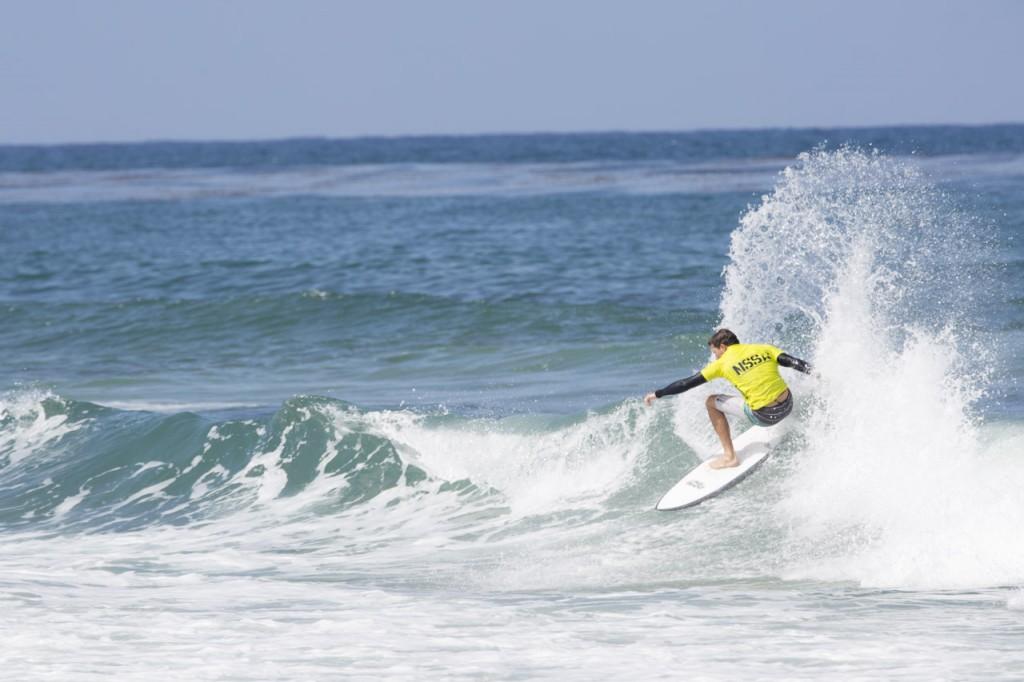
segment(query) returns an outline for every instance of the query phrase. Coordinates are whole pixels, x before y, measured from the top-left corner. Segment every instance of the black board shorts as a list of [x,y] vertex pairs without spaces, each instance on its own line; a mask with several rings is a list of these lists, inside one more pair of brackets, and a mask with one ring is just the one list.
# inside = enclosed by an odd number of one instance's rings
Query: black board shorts
[[787,396],[782,402],[751,411],[757,422],[764,426],[771,426],[777,424],[790,414],[793,408],[793,402],[792,391],[787,391]]
[[715,395],[715,406],[724,413],[747,418],[751,424],[761,426],[772,426],[778,423],[791,413],[793,406],[792,392],[790,390],[785,400],[777,404],[754,410],[739,396],[731,395]]

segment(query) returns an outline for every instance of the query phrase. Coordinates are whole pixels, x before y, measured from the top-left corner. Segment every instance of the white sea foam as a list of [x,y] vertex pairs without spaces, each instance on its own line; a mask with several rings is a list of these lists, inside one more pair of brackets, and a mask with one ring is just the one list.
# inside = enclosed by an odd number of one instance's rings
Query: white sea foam
[[47,414],[44,401],[58,399],[52,392],[35,390],[11,391],[0,398],[0,423],[7,422],[6,426],[0,431],[0,463],[5,459],[8,464],[16,464],[45,446],[54,444],[67,434],[85,425],[84,421],[72,425],[67,422],[67,415],[60,413]]
[[652,413],[631,402],[603,415],[589,415],[584,421],[558,429],[533,429],[504,425],[493,420],[481,420],[452,427],[424,426],[422,420],[407,412],[378,413],[369,418],[375,429],[403,449],[404,455],[431,474],[449,482],[467,478],[479,486],[495,488],[503,494],[515,511],[523,513],[552,511],[588,499],[593,503],[628,484],[633,469],[650,437],[645,434],[651,423]]

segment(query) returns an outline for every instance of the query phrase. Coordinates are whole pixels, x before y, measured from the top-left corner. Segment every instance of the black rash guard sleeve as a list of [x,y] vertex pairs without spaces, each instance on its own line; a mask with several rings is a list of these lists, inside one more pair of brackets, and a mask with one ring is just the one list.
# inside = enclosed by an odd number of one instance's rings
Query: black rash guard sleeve
[[667,395],[673,395],[681,393],[708,382],[701,373],[697,373],[689,377],[677,381],[659,390],[655,391],[655,397],[661,398]]
[[777,358],[777,363],[781,366],[796,369],[796,370],[809,375],[811,371],[811,365],[805,361],[782,352]]

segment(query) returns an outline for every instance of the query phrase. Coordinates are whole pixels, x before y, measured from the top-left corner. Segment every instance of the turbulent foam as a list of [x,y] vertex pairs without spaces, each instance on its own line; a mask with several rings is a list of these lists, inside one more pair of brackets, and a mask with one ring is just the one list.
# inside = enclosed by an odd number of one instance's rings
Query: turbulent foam
[[592,414],[579,421],[555,428],[511,419],[503,423],[483,418],[450,426],[428,426],[410,413],[385,413],[374,416],[373,423],[429,473],[448,481],[466,479],[501,492],[513,510],[524,513],[553,511],[582,500],[600,500],[628,485],[634,468],[643,455],[651,437],[647,434],[653,415],[630,401],[605,414]]
[[[675,578],[716,552],[695,552],[683,563],[661,529],[635,527],[635,509],[649,510],[667,480],[695,461],[676,440],[671,404],[648,410],[635,398],[604,410],[568,418],[529,416],[488,419],[397,410],[367,411],[327,398],[301,397],[290,400],[269,417],[215,422],[198,415],[124,412],[68,400],[25,407],[35,414],[59,408],[75,428],[79,412],[91,412],[92,425],[73,441],[59,439],[29,456],[42,465],[26,472],[23,467],[0,468],[0,513],[8,530],[86,533],[113,531],[146,537],[189,553],[227,546],[324,553],[317,561],[321,568],[344,558],[344,571],[358,570],[379,580],[409,581],[408,565],[420,565],[415,581],[447,585],[472,584],[494,590],[515,590],[572,584],[593,586]],[[689,539],[690,548],[700,549],[702,542]]]
[[58,441],[65,435],[75,429],[75,425],[67,423],[67,415],[58,410],[51,409],[48,413],[44,406],[48,403],[53,407],[59,404],[56,396],[48,391],[31,390],[23,392],[10,392],[0,402],[0,461],[8,465],[15,465],[35,451]]

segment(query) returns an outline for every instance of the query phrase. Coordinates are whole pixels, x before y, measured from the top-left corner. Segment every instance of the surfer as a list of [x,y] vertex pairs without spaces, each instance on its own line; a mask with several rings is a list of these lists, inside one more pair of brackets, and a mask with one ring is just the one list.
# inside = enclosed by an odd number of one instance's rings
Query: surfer
[[741,344],[733,332],[724,328],[716,331],[707,342],[715,359],[694,375],[675,382],[643,397],[649,407],[655,399],[684,392],[717,378],[725,378],[739,390],[743,397],[718,394],[708,396],[706,404],[710,420],[723,446],[723,455],[709,463],[712,468],[736,467],[739,463],[735,453],[726,414],[747,418],[754,425],[771,426],[781,422],[793,409],[792,393],[779,374],[778,366],[787,367],[810,374],[810,365],[804,361],[789,355],[778,348],[765,344]]

